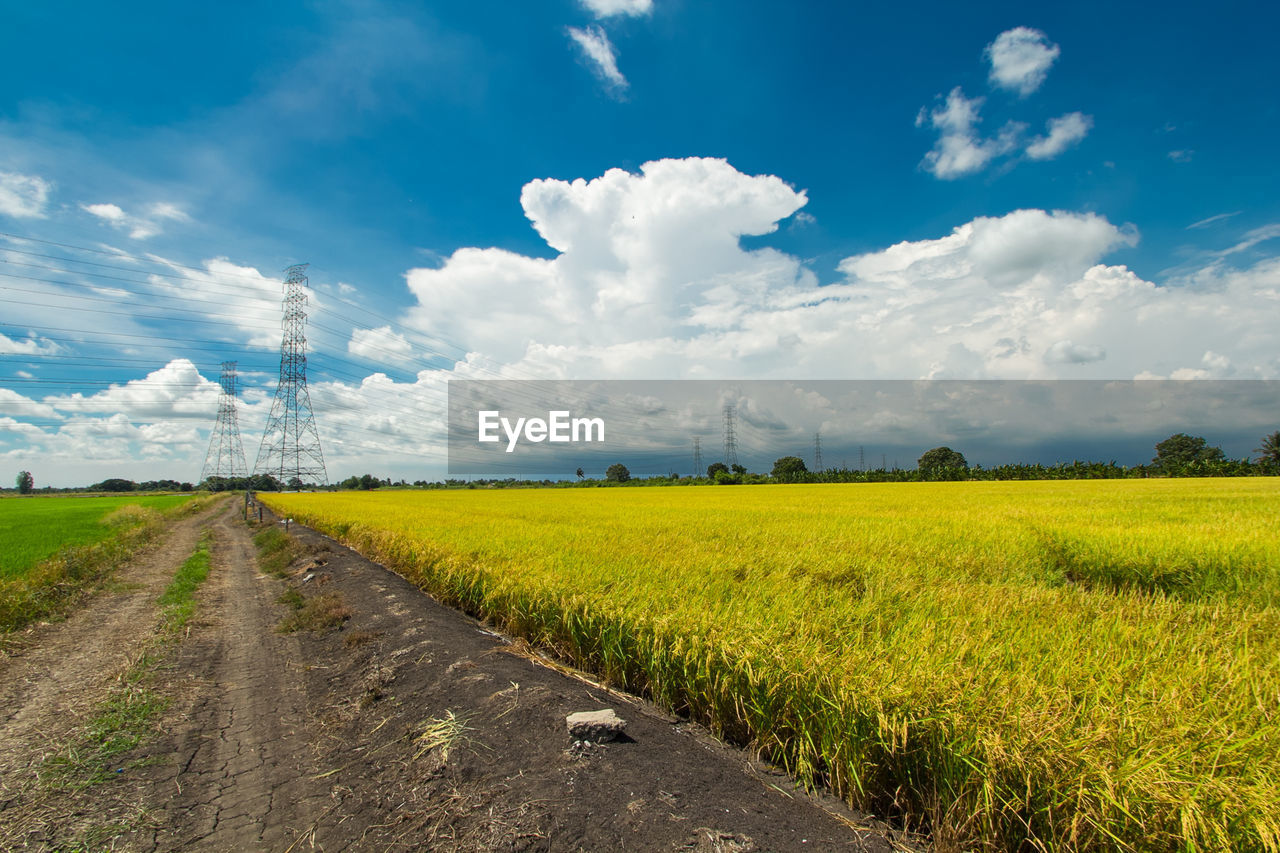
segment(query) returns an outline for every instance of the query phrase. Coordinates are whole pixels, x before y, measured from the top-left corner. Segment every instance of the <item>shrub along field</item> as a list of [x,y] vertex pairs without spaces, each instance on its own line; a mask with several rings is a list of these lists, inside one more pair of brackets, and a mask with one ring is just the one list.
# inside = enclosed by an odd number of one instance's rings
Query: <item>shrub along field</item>
[[931,832],[940,847],[1076,850],[1280,850],[1280,480],[1267,479],[774,486],[754,489],[529,490],[259,495],[264,502],[400,570],[442,600],[482,615],[621,685],[704,722],[730,740],[753,744],[807,782],[828,784],[853,804],[902,817]]

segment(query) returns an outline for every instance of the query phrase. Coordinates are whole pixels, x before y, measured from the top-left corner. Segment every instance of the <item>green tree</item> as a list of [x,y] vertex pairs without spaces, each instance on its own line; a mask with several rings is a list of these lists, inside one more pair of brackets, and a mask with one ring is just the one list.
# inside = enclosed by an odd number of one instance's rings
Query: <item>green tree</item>
[[34,480],[32,474],[28,471],[24,470],[19,472],[16,478],[16,486],[20,494],[29,494],[33,491],[34,485]]
[[137,484],[133,481],[121,478],[110,478],[99,483],[89,486],[90,490],[95,491],[120,492],[129,492],[137,490]]
[[1206,438],[1179,433],[1171,436],[1155,445],[1156,455],[1152,461],[1153,465],[1165,471],[1173,471],[1193,463],[1223,461],[1225,457],[1222,448],[1207,446]]
[[777,459],[771,472],[772,477],[784,483],[793,483],[799,481],[808,470],[803,459],[796,456],[785,456]]
[[716,462],[708,466],[706,474],[708,478],[715,480],[718,474],[722,472],[727,475],[729,474],[729,468],[724,462]]
[[1263,437],[1261,446],[1254,451],[1260,454],[1259,463],[1271,467],[1280,467],[1280,430]]
[[627,482],[632,477],[627,467],[621,463],[614,463],[607,468],[606,473],[606,480],[613,482]]
[[963,454],[948,447],[942,446],[927,451],[918,459],[917,466],[922,475],[934,476],[947,471],[959,470],[968,468],[968,464]]
[[246,486],[255,491],[281,491],[284,487],[275,477],[269,474],[259,474],[248,478]]

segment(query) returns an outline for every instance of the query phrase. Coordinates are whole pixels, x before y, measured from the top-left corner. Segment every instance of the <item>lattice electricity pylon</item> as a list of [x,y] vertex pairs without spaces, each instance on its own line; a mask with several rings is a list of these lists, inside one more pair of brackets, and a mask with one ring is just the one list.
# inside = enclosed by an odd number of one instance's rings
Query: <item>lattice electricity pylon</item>
[[725,463],[731,467],[738,464],[737,447],[737,441],[735,431],[735,425],[736,407],[732,404],[726,404],[723,411],[724,425],[724,441]]
[[201,473],[201,482],[211,477],[230,478],[243,478],[247,476],[246,462],[239,432],[236,405],[236,361],[223,361],[221,365],[221,391],[216,422],[210,438],[210,443]]
[[287,268],[284,286],[281,357],[279,381],[254,468],[255,475],[268,474],[287,485],[295,478],[306,484],[327,484],[327,475],[306,382],[306,342],[305,335],[307,294],[304,288],[308,280],[303,272],[309,264],[299,264]]
[[693,477],[700,477],[704,475],[705,471],[702,466],[702,458],[701,441],[700,437],[696,436],[693,439]]
[[814,435],[814,470],[819,472],[824,470],[823,465],[821,445],[821,440],[820,431]]

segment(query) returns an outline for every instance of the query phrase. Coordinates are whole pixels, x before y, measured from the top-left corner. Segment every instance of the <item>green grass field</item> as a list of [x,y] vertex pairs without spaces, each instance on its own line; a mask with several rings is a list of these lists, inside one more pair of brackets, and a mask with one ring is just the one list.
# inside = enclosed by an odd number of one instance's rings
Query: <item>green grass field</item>
[[730,740],[753,744],[808,782],[829,784],[850,802],[928,828],[940,849],[1159,850],[1280,850],[1280,479],[1094,481],[261,495],[268,506],[331,534],[406,574],[445,601],[492,619],[594,672],[707,724]]
[[131,504],[162,510],[177,506],[189,500],[189,496],[171,495],[114,497],[48,496],[0,499],[0,540],[5,544],[0,550],[0,579],[19,577],[43,560],[67,546],[91,544],[102,540],[111,534],[113,528],[102,523],[105,516],[122,506]]

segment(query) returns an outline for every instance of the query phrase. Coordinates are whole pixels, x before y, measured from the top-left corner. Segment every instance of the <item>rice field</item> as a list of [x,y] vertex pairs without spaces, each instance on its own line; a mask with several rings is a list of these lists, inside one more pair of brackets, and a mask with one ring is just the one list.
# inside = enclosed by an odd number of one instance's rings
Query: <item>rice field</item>
[[494,621],[617,684],[707,724],[728,740],[755,746],[809,784],[827,784],[853,804],[930,831],[939,849],[1150,850],[1280,850],[1280,479],[1221,480],[1088,481],[553,490],[498,490],[259,495],[265,503],[394,567],[441,599]]
[[101,541],[111,535],[114,528],[102,520],[109,514],[125,505],[135,505],[163,510],[179,505],[189,500],[189,496],[175,495],[117,496],[115,497],[47,496],[0,499],[0,559],[0,580],[18,578],[42,561],[68,546],[86,545]]

